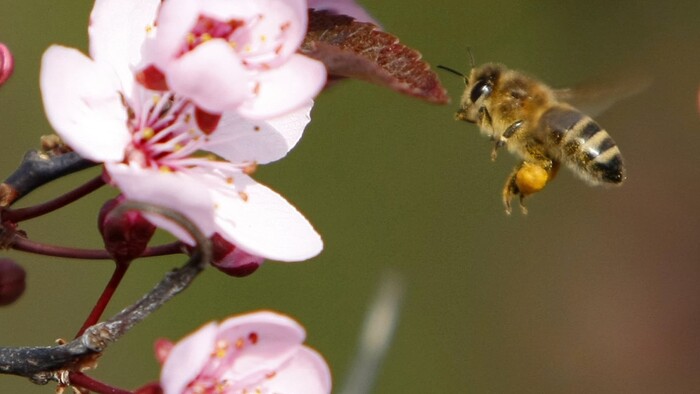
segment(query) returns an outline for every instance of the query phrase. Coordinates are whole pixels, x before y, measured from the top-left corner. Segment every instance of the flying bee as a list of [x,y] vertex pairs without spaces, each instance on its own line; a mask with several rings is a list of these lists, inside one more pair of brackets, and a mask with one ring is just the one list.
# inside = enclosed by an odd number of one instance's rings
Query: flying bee
[[[505,146],[509,151],[523,159],[506,180],[502,195],[506,211],[510,215],[512,198],[518,195],[522,213],[528,213],[523,203],[524,198],[541,190],[555,177],[562,162],[582,179],[593,185],[610,184],[619,186],[625,179],[625,168],[619,148],[607,132],[595,121],[568,103],[576,100],[576,90],[554,90],[543,83],[518,71],[511,70],[500,64],[490,63],[475,68],[472,61],[472,68],[469,76],[444,66],[437,66],[464,78],[466,85],[455,119],[475,123],[494,143],[491,158],[495,160],[499,149]],[[638,92],[641,84],[635,83],[634,87],[616,91],[609,87],[608,92],[620,98]],[[599,96],[583,88],[579,95]],[[603,107],[612,104],[610,99]],[[597,101],[601,101],[601,97],[593,97]]]

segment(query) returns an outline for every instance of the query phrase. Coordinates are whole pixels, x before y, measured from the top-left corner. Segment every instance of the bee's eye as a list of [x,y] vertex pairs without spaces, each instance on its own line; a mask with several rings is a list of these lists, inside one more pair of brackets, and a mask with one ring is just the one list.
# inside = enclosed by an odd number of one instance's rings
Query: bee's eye
[[490,81],[484,79],[477,82],[472,89],[470,94],[470,98],[472,102],[476,102],[480,97],[484,96],[486,97],[490,95],[492,88]]

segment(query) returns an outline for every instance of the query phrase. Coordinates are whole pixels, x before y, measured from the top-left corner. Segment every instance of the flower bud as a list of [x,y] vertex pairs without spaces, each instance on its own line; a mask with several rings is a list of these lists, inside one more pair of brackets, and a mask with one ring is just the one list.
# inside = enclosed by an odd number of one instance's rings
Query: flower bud
[[127,263],[138,257],[142,254],[155,231],[155,226],[148,221],[137,211],[128,211],[116,216],[111,212],[126,200],[122,195],[116,198],[108,201],[103,205],[98,218],[98,226],[106,249],[117,263]]
[[216,268],[230,276],[241,277],[247,276],[255,272],[264,261],[264,258],[252,255],[244,251],[227,241],[217,233],[211,238],[212,244],[212,265]]
[[7,258],[0,258],[0,306],[3,306],[11,304],[17,300],[24,292],[26,285],[26,272],[21,266],[12,260]]
[[12,74],[14,69],[14,60],[9,48],[2,43],[0,43],[0,85],[4,84],[9,78]]

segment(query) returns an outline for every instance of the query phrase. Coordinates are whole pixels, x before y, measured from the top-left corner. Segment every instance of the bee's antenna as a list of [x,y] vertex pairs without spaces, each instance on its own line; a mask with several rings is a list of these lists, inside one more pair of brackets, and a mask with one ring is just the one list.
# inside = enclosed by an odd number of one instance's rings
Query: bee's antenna
[[437,65],[437,69],[438,68],[445,70],[461,77],[465,80],[466,83],[467,79],[467,78],[463,73],[449,67],[441,65]]
[[471,47],[467,47],[467,51],[469,55],[470,61],[470,66],[472,69],[475,68],[475,62],[472,50],[471,51]]

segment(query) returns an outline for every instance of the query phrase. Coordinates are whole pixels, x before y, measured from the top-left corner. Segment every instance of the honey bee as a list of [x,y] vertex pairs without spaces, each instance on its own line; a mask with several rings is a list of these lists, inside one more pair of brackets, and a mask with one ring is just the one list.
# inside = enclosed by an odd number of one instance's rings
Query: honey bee
[[[469,77],[444,65],[438,67],[461,76],[467,84],[455,119],[474,123],[495,143],[490,157],[495,160],[499,149],[505,147],[523,160],[508,177],[502,192],[506,213],[511,214],[511,199],[518,195],[522,212],[527,213],[524,203],[524,198],[541,190],[555,177],[562,162],[582,179],[593,185],[610,184],[619,186],[625,179],[625,166],[618,146],[606,131],[595,121],[572,106],[568,101],[575,98],[571,90],[554,90],[543,83],[518,71],[511,70],[500,64],[490,63],[475,68],[472,61],[472,68]],[[630,91],[618,95],[623,97],[635,92]]]

